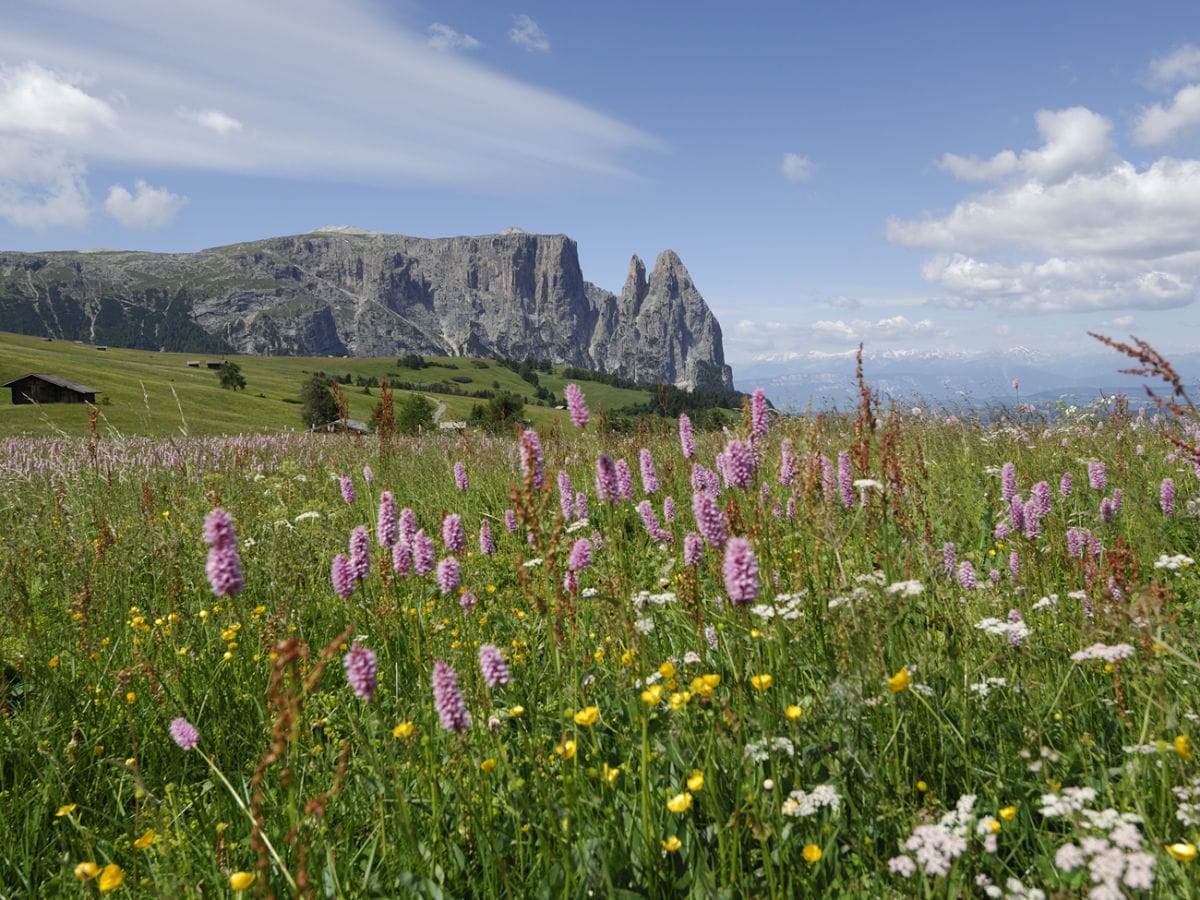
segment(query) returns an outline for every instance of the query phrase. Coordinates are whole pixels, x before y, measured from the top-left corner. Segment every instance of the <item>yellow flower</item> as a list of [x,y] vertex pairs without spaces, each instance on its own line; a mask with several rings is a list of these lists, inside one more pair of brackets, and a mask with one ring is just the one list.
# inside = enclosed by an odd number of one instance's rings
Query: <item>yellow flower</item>
[[1175,751],[1188,762],[1194,761],[1194,756],[1192,750],[1192,743],[1190,737],[1186,735],[1179,735],[1174,739],[1173,744]]
[[605,782],[610,785],[614,783],[621,771],[619,767],[611,767],[605,762],[602,767],[602,776]]
[[125,696],[126,701],[129,703],[133,703],[136,699],[136,693],[130,690]]
[[756,628],[750,630],[750,635],[752,639],[757,639],[761,637],[761,631]]
[[1015,817],[1017,813],[1017,808],[1014,806],[1009,806],[1000,810],[999,813],[1000,818],[1006,821],[1012,821]]
[[1189,842],[1182,842],[1165,846],[1166,850],[1172,858],[1182,863],[1189,863],[1196,859],[1198,853],[1196,845]]
[[59,807],[55,814],[56,817],[62,817],[71,814],[76,808],[76,804],[66,804]]
[[692,792],[698,792],[703,788],[705,780],[703,774],[700,770],[696,769],[689,776],[686,782],[688,790]]
[[525,711],[524,706],[516,705],[509,708],[508,711],[510,718],[517,718],[523,715]]
[[560,758],[565,761],[571,760],[576,754],[577,748],[576,741],[568,739],[556,746],[556,751]]
[[598,707],[593,705],[585,708],[575,713],[574,720],[577,725],[588,727],[594,724],[598,718]]
[[87,861],[78,863],[74,870],[75,877],[82,881],[89,880],[98,876],[102,870],[94,861]]
[[664,840],[660,840],[660,844],[665,852],[674,853],[678,851],[682,845],[680,839],[675,835],[671,835],[670,837]]
[[496,767],[497,763],[494,758],[489,758],[480,763],[480,768],[483,772],[488,773],[492,772]]
[[669,811],[675,813],[681,813],[685,812],[691,808],[693,799],[691,794],[687,792],[683,792],[669,798],[666,805]]
[[120,866],[114,863],[110,863],[104,867],[100,874],[98,883],[100,892],[107,892],[113,890],[121,885],[124,879],[124,873]]
[[635,652],[631,647],[623,652],[620,661],[621,666],[626,667],[631,666],[636,658]]
[[822,856],[822,850],[818,845],[812,844],[807,844],[802,851],[803,858],[810,864],[814,864],[820,860]]
[[655,705],[661,701],[663,692],[662,686],[658,684],[654,684],[641,692],[641,700],[648,705]]
[[896,674],[887,680],[888,687],[892,693],[899,693],[908,689],[911,683],[911,679],[908,671],[906,667],[901,667]]
[[768,674],[753,675],[750,680],[753,687],[760,691],[765,691],[772,685],[773,679],[772,675]]
[[993,833],[997,833],[1001,830],[1002,826],[1000,821],[994,818],[990,818],[986,820],[986,825]]
[[659,674],[665,679],[671,679],[676,673],[676,668],[672,662],[668,661],[663,663],[658,669]]
[[134,843],[134,847],[138,849],[145,849],[154,843],[157,837],[153,829],[147,829]]
[[414,728],[414,724],[410,721],[400,723],[392,729],[392,734],[399,739],[405,739],[412,735]]
[[671,694],[668,703],[672,710],[677,710],[683,707],[688,701],[691,695],[687,692],[676,692]]
[[52,668],[58,667],[59,663],[59,656],[54,656],[48,661],[48,665]]
[[921,780],[916,783],[916,787],[919,792],[925,792],[928,790],[928,786],[926,782]]
[[240,871],[231,874],[229,880],[231,889],[236,892],[241,892],[246,890],[251,887],[256,879],[255,873],[250,872]]
[[798,720],[802,715],[802,708],[797,705],[790,705],[786,708],[785,713],[786,717],[791,720]]
[[703,683],[711,690],[716,688],[720,684],[721,678],[720,674],[706,674],[702,676]]

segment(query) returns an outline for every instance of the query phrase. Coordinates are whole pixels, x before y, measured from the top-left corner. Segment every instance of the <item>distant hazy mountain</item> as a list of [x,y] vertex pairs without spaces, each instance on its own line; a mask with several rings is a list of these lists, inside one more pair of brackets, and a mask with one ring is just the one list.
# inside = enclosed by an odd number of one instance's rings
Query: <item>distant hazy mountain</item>
[[[864,353],[865,380],[886,400],[893,399],[902,404],[957,409],[1010,406],[1020,402],[1087,402],[1102,395],[1121,393],[1140,403],[1147,379],[1118,373],[1134,364],[1119,353],[1101,348],[1097,352],[1072,356],[1050,355],[1019,346],[1000,352],[973,353],[949,350]],[[852,408],[857,402],[854,350],[841,354],[807,353],[756,359],[739,365],[735,386],[745,392],[761,386],[777,408],[798,413],[810,405],[813,409]],[[1171,361],[1188,386],[1195,386],[1195,396],[1200,397],[1200,352],[1171,356]]]

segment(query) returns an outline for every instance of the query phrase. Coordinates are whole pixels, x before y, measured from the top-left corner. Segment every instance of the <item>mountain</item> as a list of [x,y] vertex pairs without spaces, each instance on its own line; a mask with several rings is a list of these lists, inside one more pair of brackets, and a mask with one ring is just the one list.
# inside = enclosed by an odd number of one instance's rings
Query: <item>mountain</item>
[[514,228],[497,235],[428,239],[378,233],[345,226],[327,226],[314,232],[180,254],[117,251],[0,253],[0,327],[22,333],[136,348],[261,355],[384,356],[408,353],[541,359],[689,389],[732,389],[732,372],[725,363],[720,327],[678,256],[669,250],[660,254],[650,275],[635,255],[626,287],[617,296],[583,280],[575,242],[563,235],[533,235]]
[[[905,405],[936,406],[956,410],[1009,406],[1024,402],[1077,404],[1120,393],[1139,404],[1145,396],[1143,386],[1149,379],[1119,373],[1134,364],[1128,358],[1109,350],[1069,356],[1046,354],[1018,346],[1003,351],[979,352],[948,350],[867,352],[864,356],[865,381],[886,400]],[[761,386],[775,405],[784,411],[801,412],[806,409],[852,408],[858,401],[854,349],[841,353],[813,353],[763,356],[739,366],[738,388],[746,392]],[[1200,396],[1200,353],[1183,353],[1170,358],[1189,390]],[[1150,383],[1157,391],[1162,385]]]

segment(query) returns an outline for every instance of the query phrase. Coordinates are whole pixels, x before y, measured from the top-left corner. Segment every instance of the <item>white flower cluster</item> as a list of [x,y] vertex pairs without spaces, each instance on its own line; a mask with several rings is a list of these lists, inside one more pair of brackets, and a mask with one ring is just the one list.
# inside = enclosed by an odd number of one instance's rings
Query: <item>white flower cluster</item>
[[969,690],[979,695],[981,699],[986,698],[995,688],[1007,687],[1007,679],[1000,677],[989,677],[978,683],[969,686]]
[[811,792],[800,790],[792,791],[782,805],[781,811],[783,815],[791,817],[806,817],[814,815],[822,808],[828,808],[832,814],[836,814],[840,811],[841,800],[840,796],[832,785],[826,784],[815,787]]
[[1010,641],[1017,642],[1022,641],[1031,634],[1031,630],[1022,620],[1010,621],[1005,621],[998,618],[990,617],[978,621],[974,627],[989,634],[1007,637]]
[[1154,565],[1156,569],[1178,570],[1182,568],[1186,568],[1195,564],[1192,558],[1182,554],[1170,555],[1164,554],[1159,556]]
[[782,737],[765,738],[757,742],[748,743],[744,747],[744,755],[752,761],[761,762],[767,761],[773,752],[783,753],[790,757],[795,753],[794,746],[790,739]]
[[1102,660],[1108,664],[1134,655],[1134,648],[1127,644],[1108,645],[1097,643],[1071,655],[1071,660],[1077,662],[1092,660]]
[[883,586],[886,582],[886,576],[884,572],[880,570],[876,570],[871,573],[856,575],[853,580],[860,584],[873,584],[879,586]]
[[886,594],[899,594],[904,597],[916,596],[922,593],[924,589],[923,585],[920,581],[914,580],[909,580],[892,583],[886,589]]
[[653,593],[643,590],[634,594],[631,599],[635,611],[641,612],[647,604],[658,606],[662,606],[667,604],[676,602],[678,598],[674,592]]
[[589,527],[589,520],[583,517],[572,522],[564,529],[565,533],[570,534],[575,533],[585,528]]
[[1041,810],[1042,815],[1049,818],[1058,817],[1071,817],[1078,813],[1093,802],[1097,795],[1095,789],[1088,787],[1066,787],[1059,793],[1049,793],[1041,796]]
[[988,852],[996,853],[996,844],[991,817],[985,817],[976,821],[973,813],[976,795],[962,795],[954,809],[942,816],[938,823],[918,825],[903,845],[912,856],[902,854],[889,860],[889,871],[906,879],[919,868],[927,875],[935,877],[948,875],[955,859],[967,850],[967,839],[973,825],[978,834],[981,828],[986,834],[984,849]]
[[1176,812],[1176,818],[1185,826],[1192,827],[1200,825],[1200,776],[1194,776],[1186,786],[1177,786],[1172,788],[1172,793],[1180,802]]
[[1124,897],[1122,886],[1136,890],[1150,890],[1154,879],[1154,856],[1145,850],[1143,837],[1139,827],[1142,820],[1138,815],[1113,809],[1096,810],[1089,808],[1097,793],[1090,787],[1068,788],[1060,793],[1043,795],[1041,813],[1047,817],[1073,818],[1084,834],[1077,843],[1064,844],[1055,854],[1055,865],[1065,873],[1087,865],[1092,887],[1087,896],[1096,900]]
[[789,593],[777,595],[772,603],[764,603],[753,606],[750,611],[764,620],[768,620],[777,617],[787,620],[793,620],[802,616],[801,604],[808,591],[802,591],[798,593]]
[[828,609],[832,610],[844,606],[852,606],[854,603],[864,601],[871,597],[870,592],[859,585],[853,589],[849,596],[841,596],[831,599],[828,603]]
[[1059,597],[1055,592],[1046,596],[1044,596],[1033,604],[1033,610],[1037,611],[1057,605]]

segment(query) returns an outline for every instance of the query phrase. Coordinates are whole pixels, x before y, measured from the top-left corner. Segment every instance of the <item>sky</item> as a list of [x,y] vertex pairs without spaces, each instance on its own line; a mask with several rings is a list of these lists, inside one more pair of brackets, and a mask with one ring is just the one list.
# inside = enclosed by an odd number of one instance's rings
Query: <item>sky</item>
[[368,0],[6,0],[0,39],[0,249],[122,249],[188,251],[339,224],[424,237],[495,233],[509,227],[574,237],[586,279],[615,292],[623,286],[632,253],[651,263],[664,248],[676,250],[723,327],[726,359],[733,364],[840,353],[864,341],[869,352],[992,351],[1021,347],[1059,355],[1098,349],[1086,332],[1146,338],[1167,353],[1200,348],[1200,6],[1192,2],[921,2],[601,3]]

